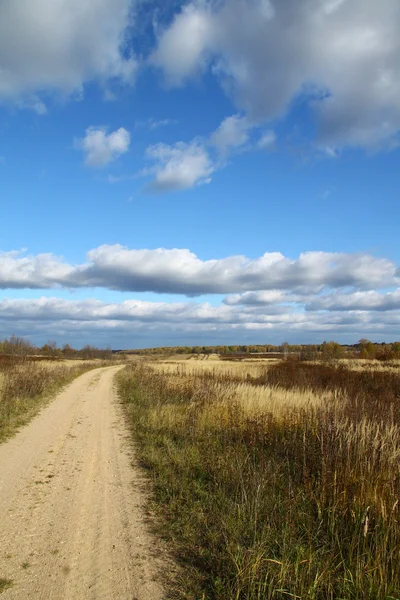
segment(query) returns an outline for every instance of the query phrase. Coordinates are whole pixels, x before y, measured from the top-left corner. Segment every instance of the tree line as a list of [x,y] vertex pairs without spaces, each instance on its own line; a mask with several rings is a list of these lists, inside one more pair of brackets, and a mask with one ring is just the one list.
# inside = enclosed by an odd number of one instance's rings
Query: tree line
[[381,360],[400,359],[400,342],[386,343],[375,343],[363,338],[358,343],[343,345],[333,341],[325,341],[320,344],[290,344],[286,342],[279,345],[266,344],[250,345],[224,345],[202,346],[179,346],[147,348],[132,350],[121,350],[116,352],[128,354],[148,355],[179,354],[198,354],[208,355],[213,354],[224,355],[247,354],[251,355],[279,353],[286,357],[295,355],[303,360],[353,358],[376,359]]
[[0,355],[19,356],[31,356],[46,357],[56,359],[91,359],[96,358],[111,359],[114,353],[145,355],[186,354],[203,355],[217,354],[222,356],[231,355],[281,354],[285,357],[296,356],[303,360],[353,358],[374,359],[383,360],[400,359],[400,341],[389,343],[375,343],[363,338],[358,343],[351,345],[342,345],[334,341],[325,341],[320,344],[290,344],[286,342],[279,345],[267,344],[245,345],[180,346],[162,347],[112,351],[110,347],[103,349],[87,343],[82,349],[75,349],[67,343],[59,347],[55,341],[50,341],[40,347],[36,346],[27,339],[13,335],[0,341]]
[[29,356],[44,357],[54,359],[90,359],[99,358],[104,360],[111,359],[113,355],[111,348],[102,349],[88,344],[79,350],[72,347],[67,343],[59,347],[55,341],[50,341],[40,347],[36,346],[24,338],[13,335],[0,341],[0,355],[24,357]]

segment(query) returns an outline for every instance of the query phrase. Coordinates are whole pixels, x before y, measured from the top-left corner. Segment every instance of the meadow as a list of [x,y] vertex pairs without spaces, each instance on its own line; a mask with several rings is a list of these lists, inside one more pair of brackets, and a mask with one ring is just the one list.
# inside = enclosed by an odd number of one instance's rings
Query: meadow
[[381,367],[373,361],[300,362],[295,360],[226,362],[214,357],[206,360],[174,357],[136,360],[118,374],[119,389],[132,429],[140,463],[148,475],[151,491],[149,510],[154,515],[157,528],[168,542],[183,571],[171,584],[171,596],[178,598],[212,600],[244,599],[377,600],[400,599],[400,539],[399,516],[400,480],[400,362]]

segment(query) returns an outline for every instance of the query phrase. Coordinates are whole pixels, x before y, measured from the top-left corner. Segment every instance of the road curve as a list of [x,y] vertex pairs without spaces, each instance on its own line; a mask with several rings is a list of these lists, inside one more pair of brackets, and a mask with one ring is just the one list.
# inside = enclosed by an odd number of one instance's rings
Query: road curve
[[1,599],[86,600],[159,600],[164,596],[157,575],[163,567],[155,540],[147,532],[144,519],[143,479],[133,468],[129,436],[113,388],[113,376],[120,367],[108,367],[86,373],[77,379],[31,422],[12,439],[0,446],[0,578],[12,580],[14,585],[1,594]]

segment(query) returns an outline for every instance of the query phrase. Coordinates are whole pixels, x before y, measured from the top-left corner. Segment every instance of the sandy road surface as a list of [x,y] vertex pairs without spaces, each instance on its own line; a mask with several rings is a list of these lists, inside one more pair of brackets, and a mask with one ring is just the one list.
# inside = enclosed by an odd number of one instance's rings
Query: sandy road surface
[[1,594],[2,599],[84,600],[159,600],[164,595],[156,579],[161,566],[156,543],[149,535],[144,524],[141,475],[132,469],[128,436],[113,389],[113,377],[119,367],[109,367],[87,373],[77,379],[30,423],[8,442],[0,446],[0,577],[13,580],[13,586]]

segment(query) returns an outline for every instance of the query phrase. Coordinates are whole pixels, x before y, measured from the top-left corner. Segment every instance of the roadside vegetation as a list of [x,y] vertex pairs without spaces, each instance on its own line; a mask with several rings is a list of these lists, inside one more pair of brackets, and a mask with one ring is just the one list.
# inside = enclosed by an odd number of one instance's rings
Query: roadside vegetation
[[394,361],[390,371],[348,368],[339,360],[322,363],[288,360],[251,366],[247,373],[245,363],[222,363],[215,359],[213,368],[202,366],[213,361],[151,360],[140,359],[118,374],[119,390],[131,424],[141,466],[146,469],[152,485],[150,510],[156,514],[156,522],[183,566],[185,575],[173,586],[179,598],[211,600],[285,600],[293,598],[305,600],[398,600],[400,596],[400,529],[399,525],[400,469],[400,365]]
[[[49,399],[65,385],[88,370],[112,364],[111,360],[103,360],[99,359],[86,360],[82,358],[67,360],[59,357],[36,354],[32,346],[19,338],[13,337],[0,343],[0,443],[31,419]],[[112,355],[108,355],[111,359]]]
[[102,349],[88,344],[78,350],[73,348],[67,343],[60,348],[55,341],[50,341],[40,347],[34,345],[27,339],[13,335],[0,341],[0,357],[31,357],[37,360],[76,359],[81,360],[95,359],[110,360],[113,356],[113,351],[109,348]]

